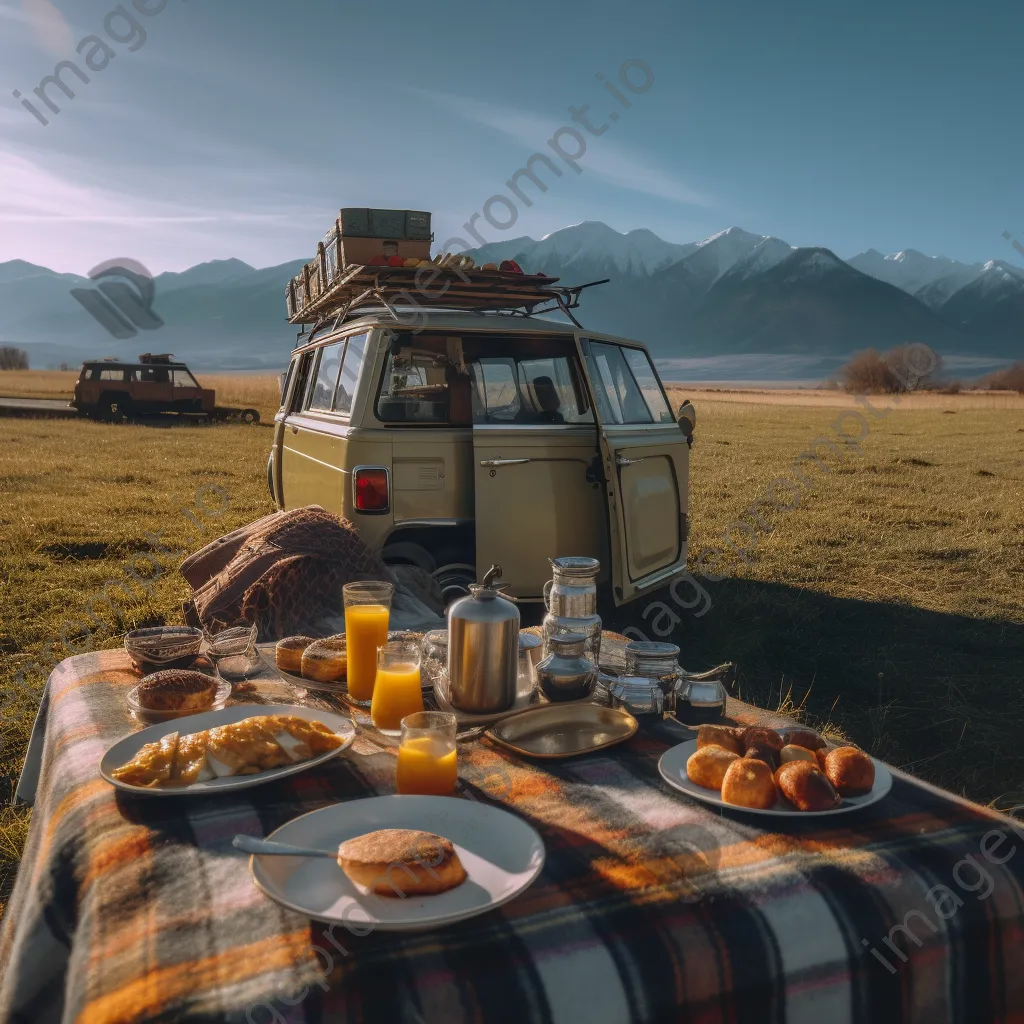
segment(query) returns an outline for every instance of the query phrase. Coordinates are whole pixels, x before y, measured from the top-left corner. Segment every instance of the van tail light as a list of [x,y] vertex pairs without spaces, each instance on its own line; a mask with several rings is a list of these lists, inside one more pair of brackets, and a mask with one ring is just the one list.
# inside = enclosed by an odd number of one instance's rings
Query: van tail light
[[357,467],[353,473],[355,507],[357,511],[383,513],[390,509],[389,476],[387,469],[380,467]]

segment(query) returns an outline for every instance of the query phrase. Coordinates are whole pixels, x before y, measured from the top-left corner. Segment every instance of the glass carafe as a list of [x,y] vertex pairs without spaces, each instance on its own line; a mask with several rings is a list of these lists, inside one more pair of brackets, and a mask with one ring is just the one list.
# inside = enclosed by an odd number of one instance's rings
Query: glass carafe
[[554,578],[544,586],[544,595],[546,613],[542,627],[545,657],[550,653],[549,642],[550,636],[567,633],[582,633],[585,638],[584,655],[595,664],[599,665],[602,623],[597,611],[597,577],[600,571],[600,563],[596,558],[577,556],[550,558]]
[[675,694],[681,686],[685,674],[678,662],[680,647],[668,642],[631,642],[626,645],[626,655],[627,675],[651,679],[656,682],[667,698]]

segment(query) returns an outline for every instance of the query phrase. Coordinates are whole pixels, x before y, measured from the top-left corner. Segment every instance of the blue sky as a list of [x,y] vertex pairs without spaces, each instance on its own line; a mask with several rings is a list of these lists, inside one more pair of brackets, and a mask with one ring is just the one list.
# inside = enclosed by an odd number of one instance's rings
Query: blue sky
[[[872,246],[888,253],[910,247],[971,262],[996,258],[1023,263],[1002,232],[1024,241],[1024,134],[1021,130],[1024,6],[1000,0],[977,6],[958,2],[823,4],[819,2],[582,3],[522,0],[514,5],[396,0],[370,5],[316,0],[165,0],[135,0],[149,15],[124,4],[146,36],[120,15],[103,28],[113,0],[0,0],[0,261],[19,258],[78,273],[117,255],[138,259],[156,273],[233,255],[261,267],[310,254],[342,204],[433,210],[438,241],[463,232],[460,227],[535,152],[563,125],[574,127],[568,108],[590,104],[589,118],[604,134],[588,135],[578,175],[563,161],[543,196],[525,185],[534,201],[507,231],[476,222],[486,239],[544,234],[583,219],[602,220],[621,231],[646,226],[670,241],[691,241],[733,224],[797,244],[828,246],[845,258]],[[90,33],[101,36],[114,58],[95,48],[88,85],[65,72],[76,98],[48,89],[61,113],[48,112],[32,93],[60,59],[85,64],[75,47]],[[625,60],[643,61],[654,75],[650,89],[634,95],[617,83]],[[45,128],[11,94],[17,89],[51,118]],[[632,103],[627,110],[595,77],[600,72]]]

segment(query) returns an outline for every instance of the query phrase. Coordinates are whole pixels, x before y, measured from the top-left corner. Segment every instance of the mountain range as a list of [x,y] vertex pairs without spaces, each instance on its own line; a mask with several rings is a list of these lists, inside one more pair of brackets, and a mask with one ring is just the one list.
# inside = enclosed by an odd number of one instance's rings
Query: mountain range
[[[660,359],[767,354],[836,360],[864,347],[886,348],[911,341],[925,342],[943,354],[996,360],[1024,356],[1024,270],[1001,260],[971,265],[910,250],[886,256],[872,249],[845,261],[824,247],[796,247],[778,238],[753,234],[734,227],[692,244],[670,243],[645,228],[622,234],[600,222],[582,222],[536,240],[523,236],[469,250],[479,264],[513,258],[528,272],[543,271],[569,285],[609,278],[611,283],[585,291],[578,317],[592,330],[642,339]],[[282,369],[296,332],[284,320],[284,285],[302,268],[302,259],[260,270],[233,258],[155,276],[155,310],[165,326],[117,341],[71,296],[71,289],[96,287],[87,277],[60,273],[19,260],[0,264],[0,341],[27,349],[32,367],[78,364],[83,358],[136,355],[139,351],[170,351],[199,369]]]

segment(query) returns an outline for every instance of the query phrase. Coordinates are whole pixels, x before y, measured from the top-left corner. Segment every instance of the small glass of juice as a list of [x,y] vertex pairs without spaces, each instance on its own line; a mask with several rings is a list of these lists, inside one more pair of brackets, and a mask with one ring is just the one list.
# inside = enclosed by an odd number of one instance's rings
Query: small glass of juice
[[371,719],[375,727],[383,733],[396,736],[400,734],[402,721],[405,717],[424,710],[420,669],[422,653],[418,643],[395,641],[387,643],[378,649],[377,670],[371,704]]
[[455,715],[443,712],[421,711],[404,717],[401,721],[401,736],[397,767],[397,790],[399,794],[438,795],[451,795],[455,788],[458,776],[457,769],[456,735],[457,721]]
[[371,700],[377,673],[377,650],[387,642],[391,600],[394,593],[394,586],[389,582],[361,581],[344,585],[343,590],[347,643],[347,686],[350,700],[366,706]]

